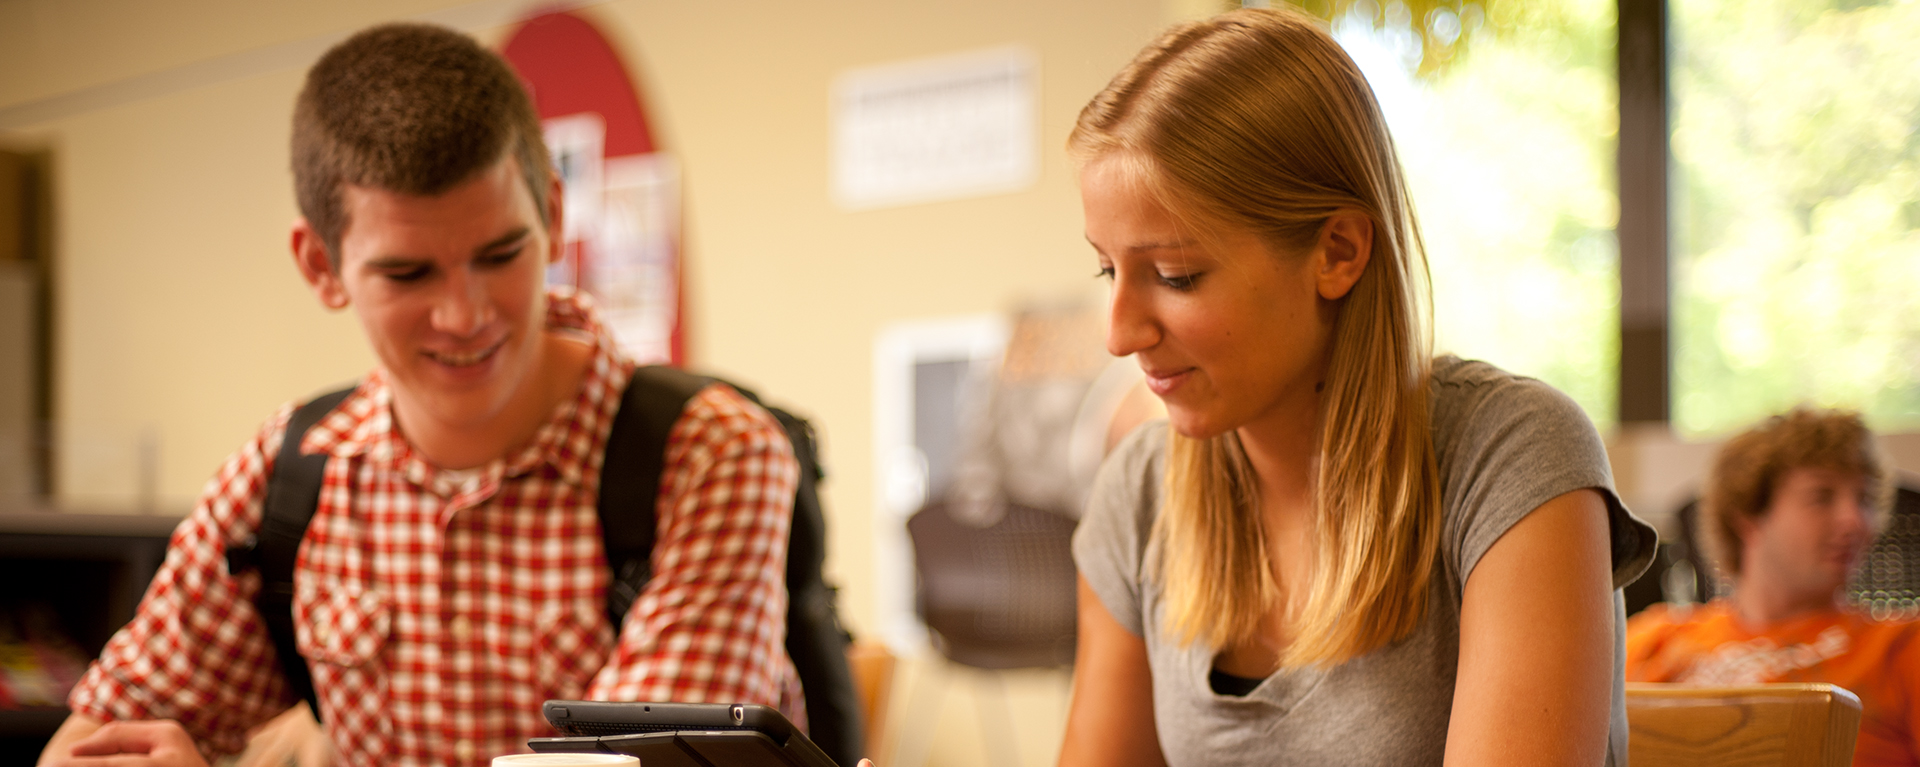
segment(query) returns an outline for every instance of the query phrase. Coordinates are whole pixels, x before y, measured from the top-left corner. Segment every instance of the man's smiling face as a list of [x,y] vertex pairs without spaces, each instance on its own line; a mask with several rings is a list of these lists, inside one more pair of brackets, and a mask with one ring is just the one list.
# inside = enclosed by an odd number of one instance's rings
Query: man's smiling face
[[338,277],[341,304],[353,306],[405,412],[412,411],[454,427],[482,426],[501,414],[515,395],[537,378],[545,311],[544,271],[559,251],[528,192],[516,160],[510,156],[440,195],[418,196],[348,184],[341,187],[347,226],[340,239]]

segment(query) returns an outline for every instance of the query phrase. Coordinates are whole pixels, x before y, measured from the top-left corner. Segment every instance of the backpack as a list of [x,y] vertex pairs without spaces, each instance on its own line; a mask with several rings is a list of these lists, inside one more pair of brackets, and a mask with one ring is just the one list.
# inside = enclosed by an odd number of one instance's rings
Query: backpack
[[[784,428],[801,469],[793,506],[786,575],[789,596],[786,649],[801,678],[812,740],[840,765],[854,765],[864,747],[863,724],[845,656],[850,637],[838,621],[834,590],[824,583],[825,523],[816,488],[823,477],[811,424],[785,411],[763,405]],[[607,613],[617,632],[629,608],[651,577],[651,553],[656,532],[654,509],[668,436],[690,398],[717,380],[663,366],[637,367],[626,388],[607,441],[597,506],[611,578],[606,596]],[[351,387],[315,398],[294,411],[268,483],[261,524],[255,536],[226,553],[230,574],[256,567],[263,582],[255,600],[290,687],[320,717],[310,670],[296,649],[293,625],[293,572],[299,546],[318,503],[326,454],[304,455],[298,450],[305,433],[355,390]],[[736,385],[735,390],[758,404],[758,396]]]

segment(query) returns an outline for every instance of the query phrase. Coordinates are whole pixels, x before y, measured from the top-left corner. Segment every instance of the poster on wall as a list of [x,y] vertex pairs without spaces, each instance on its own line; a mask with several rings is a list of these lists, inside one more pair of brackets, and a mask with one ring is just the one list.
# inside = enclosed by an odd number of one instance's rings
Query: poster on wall
[[844,72],[834,81],[832,99],[832,193],[844,209],[862,210],[1011,192],[1029,187],[1038,179],[1038,56],[1020,45],[869,67]]
[[678,199],[680,181],[678,165],[671,156],[659,152],[615,158],[604,163],[604,185],[595,259],[588,262],[587,282],[602,299],[603,319],[633,358],[641,362],[679,362],[674,338],[678,329],[680,276],[676,243],[680,218]]
[[529,18],[508,40],[501,51],[527,84],[542,121],[543,137],[563,186],[563,258],[549,268],[549,283],[574,286],[594,296],[602,319],[626,353],[641,363],[685,364],[680,257],[680,173],[673,157],[657,151],[637,92],[624,65],[603,36],[585,19],[558,11]]

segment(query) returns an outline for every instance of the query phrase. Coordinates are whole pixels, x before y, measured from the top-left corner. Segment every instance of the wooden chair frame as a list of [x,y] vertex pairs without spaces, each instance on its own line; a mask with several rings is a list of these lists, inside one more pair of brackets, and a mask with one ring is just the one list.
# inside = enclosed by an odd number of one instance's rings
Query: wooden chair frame
[[1666,684],[1628,683],[1625,690],[1629,728],[1629,763],[1636,767],[1846,767],[1851,761],[1860,722],[1861,704],[1852,692],[1830,684],[1782,684],[1729,687],[1702,687]]

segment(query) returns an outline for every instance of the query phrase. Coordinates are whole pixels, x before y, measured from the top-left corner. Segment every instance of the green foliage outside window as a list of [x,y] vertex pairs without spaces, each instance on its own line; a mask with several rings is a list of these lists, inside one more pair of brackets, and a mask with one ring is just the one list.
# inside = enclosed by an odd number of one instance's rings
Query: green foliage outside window
[[[1920,3],[1913,0],[1692,0],[1669,4],[1673,103],[1672,250],[1673,421],[1683,435],[1712,436],[1733,431],[1801,402],[1862,409],[1878,431],[1920,430],[1920,41]],[[1327,17],[1379,92],[1406,166],[1431,253],[1439,347],[1540,377],[1569,393],[1602,425],[1614,420],[1618,349],[1615,157],[1614,3],[1603,0],[1448,1],[1302,0],[1300,6]]]
[[[1528,2],[1381,4],[1361,0],[1307,10],[1333,14],[1335,34],[1364,69],[1385,109],[1411,188],[1431,261],[1437,348],[1542,379],[1572,396],[1600,424],[1614,421],[1618,349],[1618,249],[1613,235],[1618,206],[1614,191],[1614,140],[1617,133],[1613,3],[1605,0],[1532,0]],[[1437,59],[1427,41],[1434,35],[1410,27],[1412,19],[1445,19],[1442,9],[1465,21],[1460,34]]]
[[1711,435],[1733,431],[1800,402],[1862,409],[1878,431],[1920,429],[1920,131],[1920,3],[1783,0],[1691,0],[1673,4],[1674,300],[1674,421],[1686,434]]

